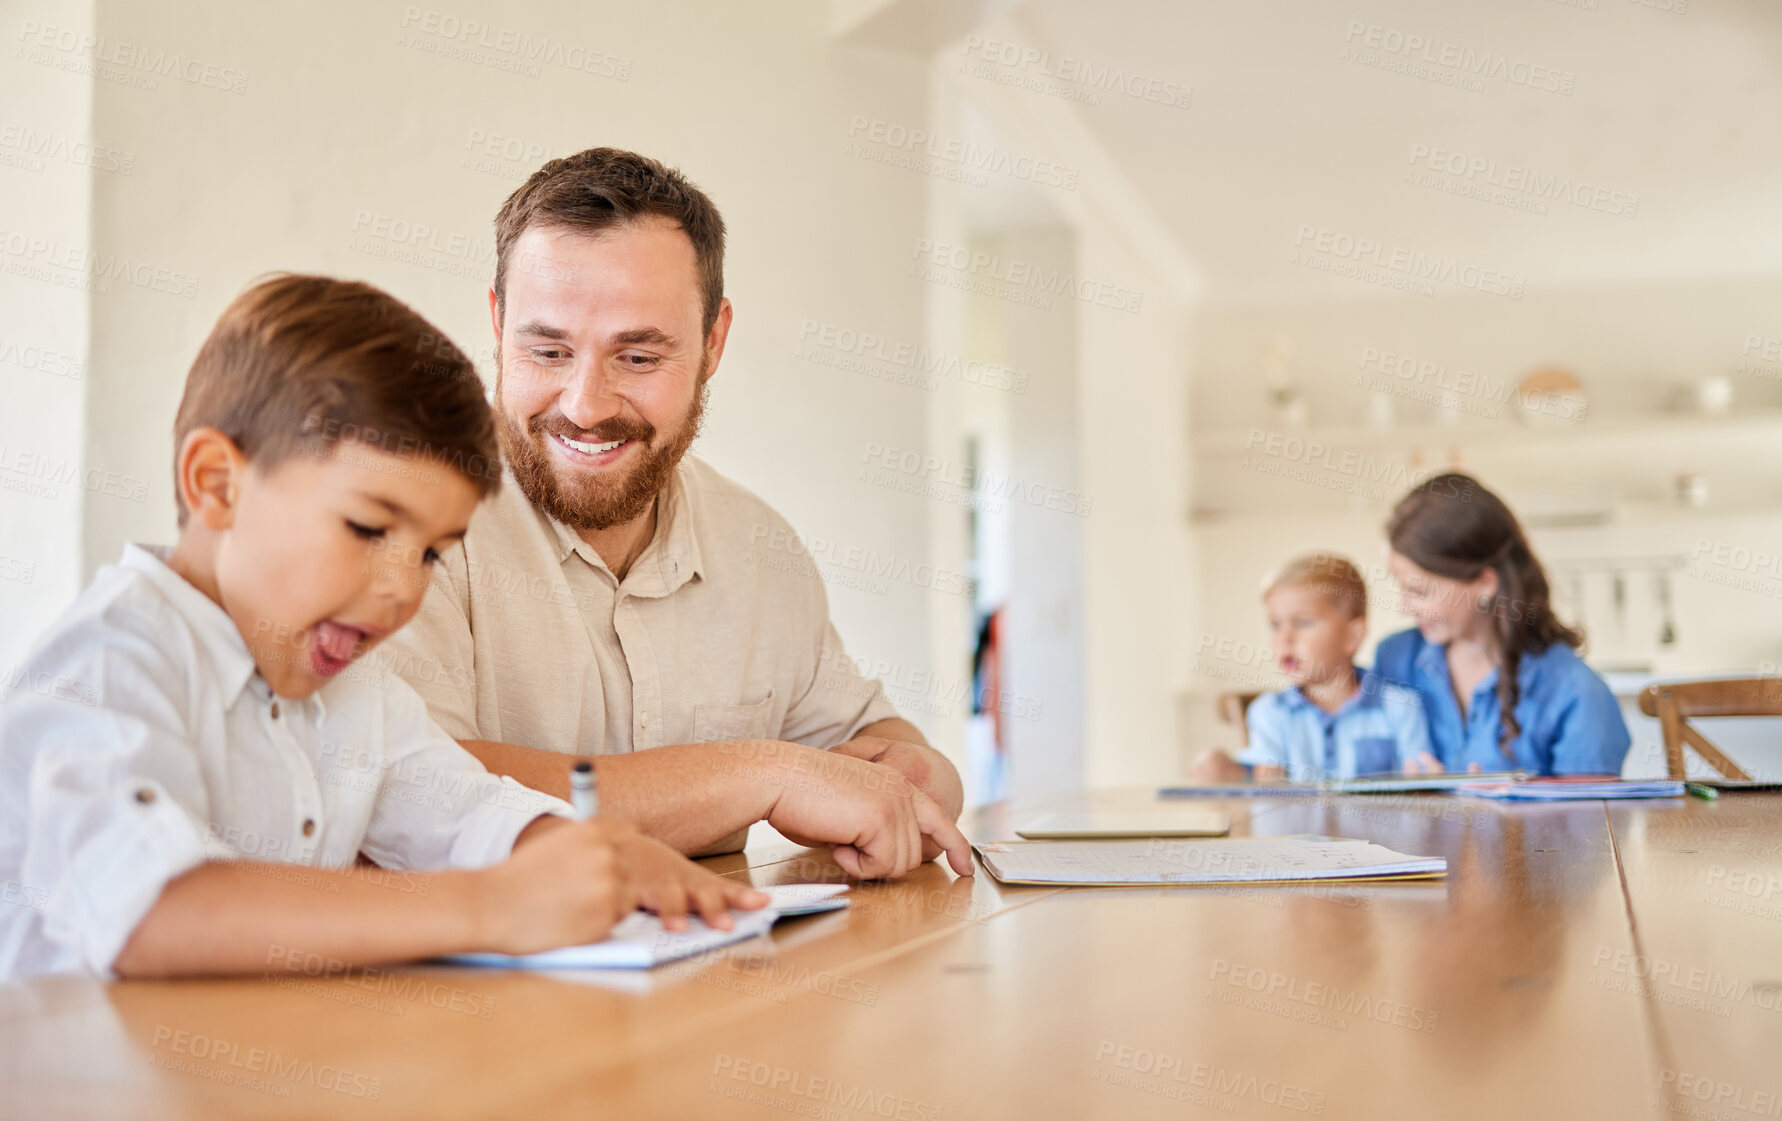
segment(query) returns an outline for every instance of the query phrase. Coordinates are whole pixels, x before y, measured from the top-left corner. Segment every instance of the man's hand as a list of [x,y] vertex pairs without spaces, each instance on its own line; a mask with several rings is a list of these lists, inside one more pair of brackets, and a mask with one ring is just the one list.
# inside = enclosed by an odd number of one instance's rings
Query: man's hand
[[952,820],[957,820],[964,807],[964,789],[959,775],[953,764],[929,744],[919,729],[899,716],[879,720],[860,728],[852,741],[829,749],[895,767],[941,808]]
[[928,755],[922,747],[908,742],[873,736],[861,736],[828,749],[830,754],[842,754],[868,762],[879,763],[893,768],[919,789],[927,789],[932,773]]
[[909,872],[924,862],[925,842],[931,842],[935,852],[946,851],[952,869],[961,876],[974,873],[968,842],[944,812],[897,768],[881,762],[870,762],[838,749],[823,751],[792,744],[767,745],[792,757],[781,761],[779,772],[781,789],[765,819],[796,844],[829,845],[838,864],[849,874],[863,879],[894,877]]
[[[933,772],[928,748],[905,741],[881,737],[863,735],[828,749],[831,754],[838,753],[891,767],[901,773],[917,789],[925,793],[930,790]],[[932,860],[945,850],[931,838],[923,837],[922,858],[924,863]]]

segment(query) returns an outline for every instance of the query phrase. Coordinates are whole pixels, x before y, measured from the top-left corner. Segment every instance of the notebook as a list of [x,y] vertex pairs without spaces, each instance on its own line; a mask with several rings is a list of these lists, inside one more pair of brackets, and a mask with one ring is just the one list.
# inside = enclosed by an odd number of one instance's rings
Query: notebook
[[1108,839],[1125,838],[1221,836],[1229,832],[1230,818],[1227,813],[1208,811],[1140,812],[1091,811],[1085,812],[1048,814],[1029,821],[1016,830],[1018,836],[1029,839]]
[[1405,855],[1364,840],[1265,837],[1220,840],[1074,841],[1031,841],[976,844],[975,848],[989,872],[1003,883],[1078,886],[1193,884],[1248,884],[1314,881],[1364,881],[1445,876],[1445,859]]
[[1428,775],[1408,775],[1391,772],[1359,776],[1349,779],[1331,779],[1318,784],[1288,783],[1247,783],[1171,786],[1158,790],[1161,797],[1237,797],[1435,792],[1470,789],[1477,786],[1519,781],[1528,777],[1525,772],[1467,773],[1448,773]]
[[643,969],[712,951],[765,934],[778,919],[848,907],[847,884],[800,884],[763,888],[774,900],[762,910],[733,912],[734,928],[725,932],[711,927],[691,916],[686,931],[668,931],[654,914],[638,911],[618,923],[602,942],[523,955],[471,953],[436,959],[440,964],[534,970],[589,969]]
[[1470,787],[1459,792],[1473,796],[1507,800],[1557,801],[1681,797],[1685,794],[1684,782],[1671,780],[1634,781],[1551,777],[1518,782],[1507,782]]

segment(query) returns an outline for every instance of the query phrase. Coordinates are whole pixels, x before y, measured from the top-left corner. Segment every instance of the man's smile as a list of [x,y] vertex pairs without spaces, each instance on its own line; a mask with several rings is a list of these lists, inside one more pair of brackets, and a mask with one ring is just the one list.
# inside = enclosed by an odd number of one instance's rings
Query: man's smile
[[633,440],[625,439],[603,442],[591,442],[579,440],[551,432],[550,440],[564,457],[578,464],[604,465],[613,462]]

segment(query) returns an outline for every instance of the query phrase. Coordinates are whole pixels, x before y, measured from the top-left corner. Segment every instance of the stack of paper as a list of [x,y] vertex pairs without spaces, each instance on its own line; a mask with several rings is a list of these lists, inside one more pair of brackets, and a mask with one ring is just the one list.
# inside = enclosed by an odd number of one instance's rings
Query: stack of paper
[[1445,875],[1447,863],[1441,858],[1408,856],[1365,841],[1272,837],[1230,840],[1168,841],[1005,842],[973,846],[990,872],[1004,883],[1062,885],[1235,884],[1311,881],[1348,881],[1431,877]]
[[1669,780],[1637,781],[1578,779],[1558,777],[1466,787],[1461,793],[1496,799],[1554,801],[1646,798],[1681,797],[1685,795],[1684,782]]
[[541,970],[572,969],[643,969],[710,951],[766,933],[779,918],[847,908],[847,884],[799,884],[765,888],[774,901],[762,910],[733,912],[734,926],[728,931],[711,928],[697,918],[689,917],[686,931],[667,931],[655,915],[640,910],[618,923],[602,942],[526,955],[471,953],[438,959],[444,964]]

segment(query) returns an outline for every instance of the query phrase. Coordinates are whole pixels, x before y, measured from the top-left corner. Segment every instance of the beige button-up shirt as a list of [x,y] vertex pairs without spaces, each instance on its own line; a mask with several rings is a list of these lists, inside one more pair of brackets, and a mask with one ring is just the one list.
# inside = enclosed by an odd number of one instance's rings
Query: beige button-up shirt
[[509,474],[500,493],[477,510],[462,548],[451,549],[434,568],[433,584],[416,619],[384,643],[378,654],[423,697],[435,721],[456,738],[490,740],[569,753],[610,754],[683,743],[770,737],[825,748],[848,740],[870,723],[898,716],[878,682],[861,676],[830,621],[822,577],[785,520],[761,499],[691,455],[659,497],[657,532],[620,582],[591,545],[532,505]]

